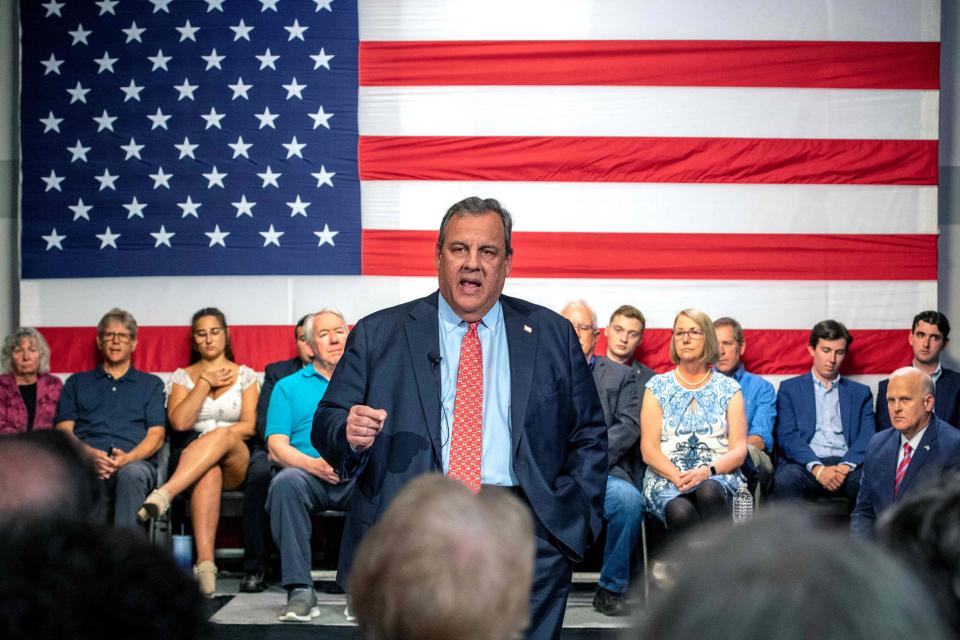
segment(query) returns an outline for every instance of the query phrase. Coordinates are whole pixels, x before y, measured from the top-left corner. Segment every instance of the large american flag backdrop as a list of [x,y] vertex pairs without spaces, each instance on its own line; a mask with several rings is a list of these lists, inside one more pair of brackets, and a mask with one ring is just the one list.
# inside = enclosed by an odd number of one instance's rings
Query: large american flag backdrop
[[198,307],[220,306],[231,322],[238,359],[256,368],[292,353],[289,325],[320,305],[341,308],[351,322],[370,312],[433,291],[435,230],[446,206],[470,194],[499,198],[515,215],[515,259],[505,292],[558,309],[571,298],[585,298],[604,319],[622,302],[639,306],[649,317],[641,358],[663,370],[674,312],[688,306],[738,318],[748,330],[747,365],[773,378],[807,369],[806,333],[821,318],[838,318],[855,331],[847,374],[882,375],[910,359],[905,333],[914,312],[937,306],[937,164],[940,6],[933,0],[686,1],[632,0],[441,1],[259,0],[25,0],[21,2],[22,322],[40,327],[53,347],[53,370],[67,373],[94,365],[93,324],[113,305],[132,310],[142,326],[136,361],[142,369],[167,372],[187,362],[189,317]]

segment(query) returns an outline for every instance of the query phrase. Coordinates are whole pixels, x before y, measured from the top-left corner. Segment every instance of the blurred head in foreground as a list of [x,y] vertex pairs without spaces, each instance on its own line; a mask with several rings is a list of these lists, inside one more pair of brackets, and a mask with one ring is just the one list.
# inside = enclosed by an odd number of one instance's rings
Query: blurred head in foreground
[[807,516],[772,508],[743,526],[709,531],[710,542],[691,550],[685,545],[676,582],[653,603],[632,637],[662,640],[724,640],[737,637],[759,637],[787,640],[815,638],[819,640],[862,639],[879,640],[946,639],[951,637],[924,586],[904,565],[879,547],[851,541],[846,533],[815,528]]
[[61,519],[74,521],[99,522],[103,519],[104,508],[101,483],[97,479],[96,470],[91,460],[68,435],[60,431],[41,430],[0,438],[0,527],[23,525],[42,520]]
[[189,640],[206,637],[207,625],[201,598],[195,582],[178,569],[162,551],[131,531],[79,522],[49,520],[0,531],[0,629],[5,640],[98,640],[102,638],[134,638],[138,640]]
[[438,474],[413,479],[395,500],[358,548],[349,583],[353,608],[365,639],[372,640],[505,640],[519,636],[528,623],[528,604],[534,564],[533,524],[528,510],[519,500],[505,491],[483,490],[476,495],[460,483]]
[[955,475],[943,481],[942,486],[934,487],[898,502],[881,516],[877,524],[877,541],[902,558],[925,579],[943,613],[956,632],[960,630],[960,475]]

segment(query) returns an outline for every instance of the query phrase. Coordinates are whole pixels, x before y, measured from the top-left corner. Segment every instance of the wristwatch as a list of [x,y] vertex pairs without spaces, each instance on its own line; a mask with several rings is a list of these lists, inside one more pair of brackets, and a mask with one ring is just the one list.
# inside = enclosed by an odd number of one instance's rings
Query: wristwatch
[[714,465],[709,465],[709,467],[710,475],[713,476],[717,475],[717,471]]

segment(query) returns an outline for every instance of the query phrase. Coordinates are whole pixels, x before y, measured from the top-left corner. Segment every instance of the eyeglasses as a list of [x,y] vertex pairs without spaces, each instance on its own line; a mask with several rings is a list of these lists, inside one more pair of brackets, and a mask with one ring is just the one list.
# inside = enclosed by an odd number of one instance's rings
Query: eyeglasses
[[677,340],[682,340],[685,336],[690,338],[692,340],[698,340],[704,338],[704,333],[701,329],[697,328],[694,328],[686,330],[678,329],[674,331],[674,338]]
[[572,323],[575,330],[579,333],[594,333],[598,330],[591,325],[582,324],[578,323]]
[[224,333],[224,329],[218,327],[207,330],[195,330],[193,333],[194,337],[200,339],[205,339],[208,335],[215,338],[219,336]]
[[106,332],[101,334],[101,340],[104,342],[109,342],[116,341],[122,343],[126,343],[130,341],[132,337],[131,333],[119,332]]

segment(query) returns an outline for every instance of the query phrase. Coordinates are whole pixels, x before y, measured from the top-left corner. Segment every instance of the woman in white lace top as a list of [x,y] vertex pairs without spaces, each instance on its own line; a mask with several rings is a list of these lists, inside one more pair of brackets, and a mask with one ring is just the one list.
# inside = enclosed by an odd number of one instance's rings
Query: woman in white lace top
[[192,346],[191,365],[174,373],[171,379],[167,409],[170,425],[176,431],[190,434],[180,453],[175,469],[167,482],[149,495],[138,514],[141,520],[157,517],[168,509],[172,499],[181,492],[192,489],[190,506],[196,549],[197,564],[194,568],[202,593],[210,596],[216,591],[216,570],[213,559],[222,490],[234,490],[243,484],[249,461],[249,453],[245,441],[254,434],[259,385],[255,373],[247,367],[234,362],[228,327],[222,312],[214,308],[205,308],[195,313],[192,322]]

